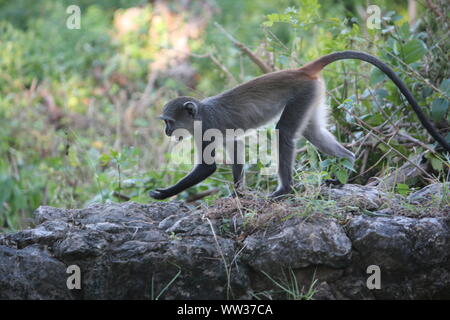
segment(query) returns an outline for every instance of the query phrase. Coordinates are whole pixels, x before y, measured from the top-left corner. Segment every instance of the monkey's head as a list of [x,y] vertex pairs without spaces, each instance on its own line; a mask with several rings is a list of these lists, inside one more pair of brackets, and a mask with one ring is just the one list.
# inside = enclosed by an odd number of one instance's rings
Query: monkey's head
[[[167,103],[164,107],[163,112],[159,117],[159,119],[164,120],[166,126],[165,130],[166,136],[171,136],[175,130],[180,129],[186,129],[192,136],[194,131],[194,120],[198,112],[198,107],[201,103],[201,102],[191,97],[183,96],[172,100]],[[178,140],[182,140],[183,136],[177,136]]]

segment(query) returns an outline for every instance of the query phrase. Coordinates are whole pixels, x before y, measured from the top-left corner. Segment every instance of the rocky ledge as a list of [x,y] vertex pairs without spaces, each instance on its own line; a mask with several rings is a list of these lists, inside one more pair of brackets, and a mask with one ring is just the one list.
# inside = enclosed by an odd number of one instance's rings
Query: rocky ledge
[[220,199],[210,207],[190,206],[181,202],[168,202],[141,204],[129,202],[95,204],[83,209],[61,209],[43,206],[35,211],[35,227],[14,233],[0,235],[0,299],[280,299],[304,298],[325,299],[450,299],[450,222],[448,192],[448,184],[434,184],[404,198],[390,195],[374,188],[348,185],[339,188],[323,190],[320,199],[307,202],[293,199],[275,203],[259,199]]

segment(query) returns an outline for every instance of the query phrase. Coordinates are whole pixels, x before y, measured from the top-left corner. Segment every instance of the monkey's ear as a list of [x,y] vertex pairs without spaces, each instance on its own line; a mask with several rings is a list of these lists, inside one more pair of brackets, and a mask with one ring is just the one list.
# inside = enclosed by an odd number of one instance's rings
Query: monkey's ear
[[183,105],[186,110],[187,110],[188,114],[192,116],[193,118],[197,113],[198,107],[196,103],[192,101],[188,101],[183,104]]

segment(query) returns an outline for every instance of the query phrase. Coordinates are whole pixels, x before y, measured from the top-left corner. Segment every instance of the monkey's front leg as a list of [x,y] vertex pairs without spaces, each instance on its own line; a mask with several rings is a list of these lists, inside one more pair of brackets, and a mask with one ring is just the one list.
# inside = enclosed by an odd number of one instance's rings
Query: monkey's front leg
[[235,189],[238,189],[242,187],[244,178],[243,173],[243,164],[233,164],[232,167],[233,180]]
[[175,195],[191,187],[204,180],[214,173],[216,169],[216,164],[206,164],[202,163],[197,165],[189,174],[174,185],[170,187],[164,189],[160,188],[150,191],[149,195],[155,199],[161,200]]
[[[205,148],[213,142],[200,142],[197,146],[197,148],[202,151],[199,154],[199,162],[190,173],[173,186],[166,188],[158,188],[154,190],[150,191],[149,195],[155,199],[161,200],[175,195],[195,185],[204,180],[215,172],[216,168],[216,164],[213,160],[211,164],[206,163],[204,158],[204,154]],[[211,154],[212,160],[215,156],[215,149],[212,149]]]
[[232,164],[232,171],[233,175],[234,189],[231,194],[231,197],[235,197],[242,194],[239,192],[242,190],[243,186],[243,164]]
[[226,146],[228,153],[231,158],[232,162],[232,170],[234,186],[234,189],[231,195],[233,197],[239,195],[239,191],[244,185],[244,179],[243,170],[244,166],[243,164],[245,160],[244,145],[243,140],[236,139],[232,142],[228,141]]

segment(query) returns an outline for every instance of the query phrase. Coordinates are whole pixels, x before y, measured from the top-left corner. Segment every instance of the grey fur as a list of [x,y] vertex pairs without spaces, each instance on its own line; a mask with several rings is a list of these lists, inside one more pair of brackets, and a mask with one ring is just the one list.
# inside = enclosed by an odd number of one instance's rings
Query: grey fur
[[[411,105],[425,128],[446,150],[450,152],[450,145],[427,118],[406,86],[390,67],[378,59],[365,53],[352,51],[344,51],[329,54],[307,64],[301,68],[270,73],[254,79],[215,96],[200,101],[190,97],[181,97],[168,102],[160,119],[166,120],[166,134],[171,135],[175,129],[182,128],[193,134],[194,120],[202,120],[202,130],[219,129],[226,137],[226,129],[241,129],[245,131],[258,128],[281,114],[277,127],[279,131],[279,186],[272,196],[277,197],[291,191],[295,140],[300,133],[320,150],[327,154],[345,158],[354,163],[355,155],[338,143],[334,137],[326,128],[327,115],[322,102],[325,91],[319,75],[321,70],[327,65],[335,61],[345,59],[359,59],[373,64],[388,76],[396,85]],[[201,181],[213,173],[216,168],[215,163],[201,163],[195,167],[193,171],[174,186],[164,189],[156,189],[149,194],[156,199],[163,199],[176,194]],[[233,174],[236,185],[242,182],[242,166],[233,166]],[[202,142],[202,149],[208,147],[208,143]]]
[[319,126],[312,118],[307,127],[303,133],[304,137],[312,144],[317,147],[320,151],[328,155],[348,159],[353,164],[355,160],[355,155],[351,152],[342,146],[330,132],[324,127]]
[[[353,154],[340,145],[331,134],[323,127],[327,122],[320,119],[321,115],[319,106],[324,89],[320,79],[308,77],[301,69],[296,69],[271,73],[254,79],[215,96],[209,97],[200,101],[192,97],[183,96],[170,101],[165,107],[161,118],[166,120],[166,132],[170,133],[179,128],[187,129],[193,135],[193,124],[195,120],[202,121],[202,130],[219,129],[226,136],[226,129],[243,130],[255,129],[279,117],[276,127],[279,131],[279,166],[278,170],[279,184],[277,190],[270,196],[275,197],[283,195],[292,191],[292,170],[295,153],[295,141],[305,128],[304,136],[325,153],[350,159],[354,158]],[[233,177],[236,189],[243,184],[243,165],[238,162],[238,154],[234,151],[240,140],[235,140],[233,160]],[[185,179],[194,178],[192,174]],[[168,189],[180,189],[175,186]]]

